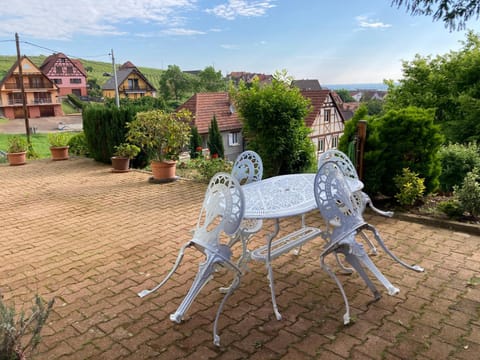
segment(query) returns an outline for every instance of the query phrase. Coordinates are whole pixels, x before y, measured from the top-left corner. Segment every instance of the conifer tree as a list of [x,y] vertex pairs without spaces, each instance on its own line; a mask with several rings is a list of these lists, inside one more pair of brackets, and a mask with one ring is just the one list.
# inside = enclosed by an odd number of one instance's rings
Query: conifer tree
[[199,153],[196,148],[202,147],[202,139],[200,135],[196,126],[192,126],[191,130],[190,145],[190,159],[194,159],[198,157]]
[[214,115],[211,121],[208,131],[208,139],[207,143],[211,154],[213,157],[216,153],[220,159],[224,157],[224,148],[222,138],[215,115]]

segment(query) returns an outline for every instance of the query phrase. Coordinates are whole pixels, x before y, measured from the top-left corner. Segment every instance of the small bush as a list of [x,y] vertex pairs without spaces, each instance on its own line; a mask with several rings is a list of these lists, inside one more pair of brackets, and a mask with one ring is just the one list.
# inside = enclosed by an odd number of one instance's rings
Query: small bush
[[480,167],[480,147],[475,143],[471,143],[467,145],[457,144],[450,144],[439,149],[439,156],[441,164],[441,173],[439,178],[440,182],[440,190],[447,193],[452,192],[455,185],[460,186],[467,173],[471,171],[476,167]]
[[451,199],[446,201],[440,202],[437,206],[438,210],[445,214],[450,218],[454,219],[458,219],[462,217],[463,215],[463,208],[461,204],[458,200],[459,199]]
[[398,202],[403,206],[411,206],[415,204],[418,200],[422,198],[425,191],[424,178],[419,178],[419,174],[412,172],[409,168],[404,168],[401,175],[398,175],[393,178],[395,185],[399,191],[395,196]]
[[474,217],[480,216],[480,168],[476,168],[467,174],[461,186],[454,186],[454,194],[458,199],[461,204],[463,209]]
[[54,297],[47,304],[40,296],[36,295],[35,302],[32,307],[29,315],[26,315],[24,311],[17,313],[14,306],[10,305],[6,305],[0,296],[0,360],[25,359],[31,356],[41,340],[40,334],[46,322],[54,303]]
[[87,143],[84,132],[80,132],[80,133],[73,135],[70,139],[68,143],[69,149],[69,153],[73,155],[80,156],[88,156],[89,152]]
[[230,173],[232,169],[232,163],[223,159],[219,158],[211,159],[198,158],[190,161],[189,165],[198,172],[199,176],[199,180],[207,182],[218,172],[225,172]]

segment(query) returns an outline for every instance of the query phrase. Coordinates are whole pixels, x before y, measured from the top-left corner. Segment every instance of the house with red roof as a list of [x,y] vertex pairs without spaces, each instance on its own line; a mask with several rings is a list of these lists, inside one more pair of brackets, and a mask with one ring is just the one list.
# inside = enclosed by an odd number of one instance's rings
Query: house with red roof
[[203,143],[202,147],[207,148],[208,133],[208,129],[211,123],[212,118],[215,115],[222,137],[224,146],[224,154],[226,159],[234,161],[239,154],[244,151],[244,147],[242,133],[242,124],[230,98],[228,92],[211,92],[207,93],[196,93],[176,110],[187,109],[194,115],[194,121],[193,125],[197,127],[198,131],[202,138]]
[[[52,116],[62,116],[63,112],[58,98],[59,92],[58,86],[54,83],[27,57],[23,56],[20,60],[22,75],[22,82],[20,80],[20,68],[18,60],[14,63],[5,76],[0,82],[0,115],[10,119],[21,118],[25,117],[23,106],[23,100],[25,96],[27,111],[27,117],[34,118]],[[22,83],[23,81],[23,92],[22,89]]]
[[343,135],[345,119],[342,111],[341,100],[337,94],[333,91],[327,89],[325,90],[301,90],[301,94],[306,98],[310,99],[312,106],[312,110],[307,116],[305,120],[306,125],[312,130],[310,136],[315,146],[317,153],[317,157],[322,153],[330,149],[337,148],[340,136]]
[[[214,114],[215,115],[222,135],[226,158],[232,161],[244,150],[242,132],[242,123],[238,116],[227,92],[216,92],[214,93],[196,93],[176,110],[187,109],[194,115],[194,123],[203,139],[203,147],[207,147],[208,129]],[[318,155],[328,150],[338,146],[339,137],[343,134],[345,118],[342,113],[341,100],[335,92],[330,90],[301,90],[303,97],[310,99],[312,106],[312,110],[305,120],[306,126],[312,130],[310,136],[315,146]]]
[[40,68],[43,73],[53,82],[56,84],[59,89],[59,96],[65,96],[69,94],[73,94],[77,96],[87,96],[87,74],[80,60],[76,59],[71,59],[62,53],[54,53],[45,59]]

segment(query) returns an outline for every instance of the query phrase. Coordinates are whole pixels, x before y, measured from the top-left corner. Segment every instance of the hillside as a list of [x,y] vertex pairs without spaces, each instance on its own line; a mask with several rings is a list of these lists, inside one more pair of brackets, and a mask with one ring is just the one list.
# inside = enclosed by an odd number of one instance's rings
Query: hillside
[[[96,79],[98,84],[101,86],[110,78],[102,75],[106,72],[112,73],[112,64],[108,62],[104,62],[80,59],[85,68],[89,79]],[[150,68],[137,66],[139,70],[143,73],[155,88],[159,88],[160,77],[163,71],[159,69]],[[16,60],[16,56],[0,55],[0,79],[2,79]],[[41,65],[46,57],[45,55],[35,56],[28,56],[37,66]]]

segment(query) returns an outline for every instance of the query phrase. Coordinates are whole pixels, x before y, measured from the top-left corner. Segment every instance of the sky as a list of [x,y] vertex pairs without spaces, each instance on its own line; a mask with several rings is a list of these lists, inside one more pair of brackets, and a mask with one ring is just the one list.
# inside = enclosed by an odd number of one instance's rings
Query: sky
[[[16,55],[15,32],[19,37],[22,56],[47,55],[60,51],[71,57],[98,61],[111,62],[111,49],[117,65],[129,61],[137,66],[165,69],[170,65],[177,65],[183,70],[201,70],[210,65],[225,75],[233,71],[242,71],[269,74],[284,70],[296,79],[317,79],[323,84],[381,83],[384,79],[397,80],[402,78],[402,61],[412,61],[415,55],[428,56],[442,55],[461,49],[461,41],[466,40],[466,31],[449,31],[442,22],[434,22],[430,16],[411,16],[405,9],[392,6],[390,0],[164,0],[86,0],[68,1],[46,0],[0,0],[0,55]],[[480,34],[480,21],[473,19],[466,23],[468,28]]]

